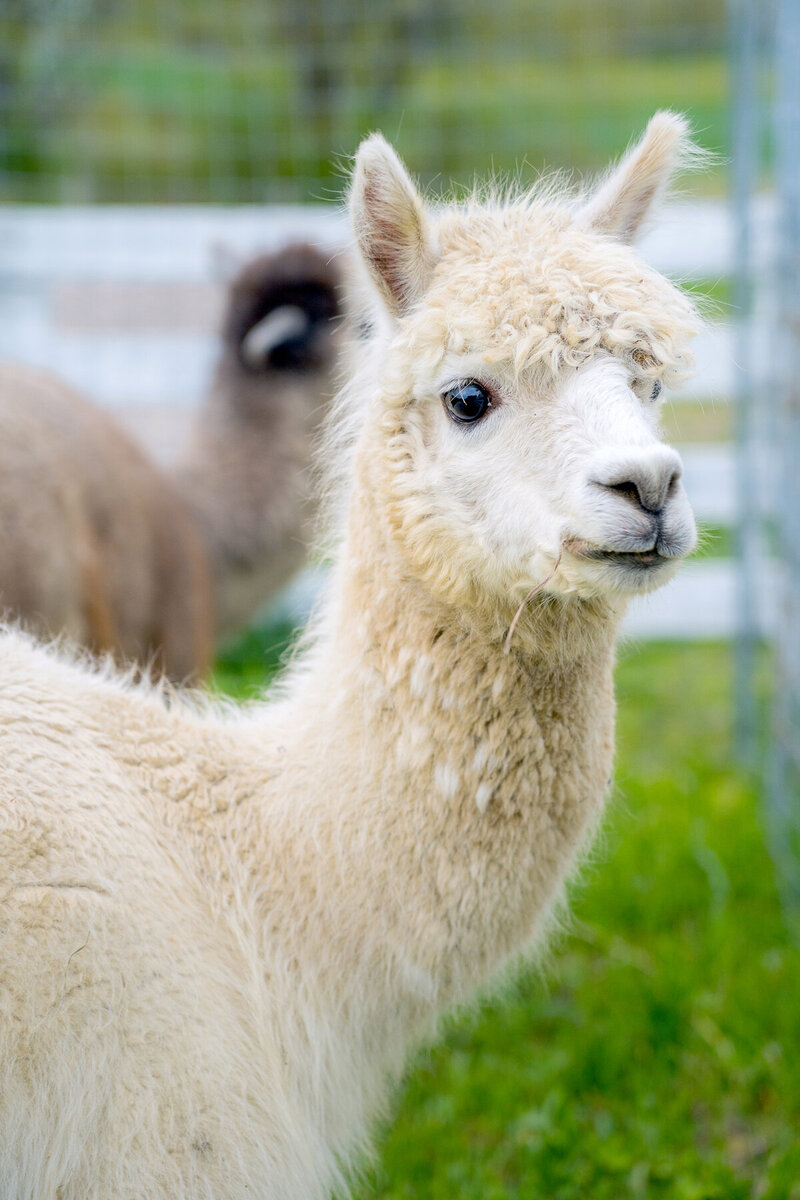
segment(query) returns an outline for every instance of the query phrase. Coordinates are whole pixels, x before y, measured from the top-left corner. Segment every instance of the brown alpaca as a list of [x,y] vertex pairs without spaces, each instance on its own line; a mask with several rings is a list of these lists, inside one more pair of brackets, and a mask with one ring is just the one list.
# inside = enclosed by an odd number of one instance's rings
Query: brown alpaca
[[210,664],[215,638],[240,628],[302,562],[309,511],[309,460],[312,435],[333,386],[331,376],[336,351],[337,269],[309,246],[296,245],[251,263],[231,286],[223,336],[223,350],[213,385],[196,418],[189,452],[173,472],[161,470],[109,416],[51,376],[20,365],[0,365],[0,605],[41,634],[64,634],[98,652],[112,651],[120,659],[139,659],[179,680],[201,675]]
[[26,366],[0,364],[0,605],[40,634],[63,634],[99,653],[111,651],[121,659],[155,660],[155,666],[178,678],[201,672],[209,666],[213,637],[212,595],[207,553],[192,517],[175,488],[113,419],[55,378]]
[[313,442],[334,387],[341,330],[338,265],[307,245],[295,243],[276,255],[265,255],[248,264],[231,284],[223,327],[223,350],[209,395],[197,418],[186,453],[174,479],[198,526],[209,555],[213,579],[217,634],[222,637],[242,627],[304,561],[315,509],[310,474]]

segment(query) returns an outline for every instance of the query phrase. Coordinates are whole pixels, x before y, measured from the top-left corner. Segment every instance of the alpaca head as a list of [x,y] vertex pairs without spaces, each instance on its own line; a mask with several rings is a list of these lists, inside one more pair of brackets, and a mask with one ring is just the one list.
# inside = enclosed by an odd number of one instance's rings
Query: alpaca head
[[503,614],[546,577],[550,595],[621,598],[662,584],[696,541],[695,525],[681,481],[681,459],[658,438],[658,409],[663,390],[681,383],[692,363],[687,347],[698,323],[686,296],[638,259],[629,244],[689,146],[684,120],[664,112],[653,117],[641,141],[591,194],[574,198],[556,188],[433,209],[424,203],[397,156],[378,134],[364,141],[357,156],[350,201],[354,232],[382,317],[375,360],[378,379],[362,440],[370,487],[379,489],[404,566],[441,596],[461,605],[488,605]]

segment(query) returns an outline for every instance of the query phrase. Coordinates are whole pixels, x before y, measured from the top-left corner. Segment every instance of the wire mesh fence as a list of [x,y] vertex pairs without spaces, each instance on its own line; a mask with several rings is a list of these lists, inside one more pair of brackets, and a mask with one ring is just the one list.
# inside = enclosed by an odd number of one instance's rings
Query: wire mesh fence
[[[0,251],[0,351],[56,370],[103,404],[167,407],[196,401],[208,374],[222,284],[219,250],[245,256],[295,234],[334,242],[338,206],[327,202],[341,193],[347,159],[367,130],[381,128],[425,182],[441,188],[501,172],[528,180],[547,167],[599,168],[618,154],[659,105],[687,110],[703,143],[719,150],[724,138],[726,91],[724,0],[566,0],[525,0],[368,3],[362,0],[170,0],[6,0],[0,8]],[[268,205],[249,219],[238,205]],[[310,207],[301,215],[276,205],[302,203]],[[720,190],[719,174],[707,186]]]
[[401,0],[379,4],[356,0],[171,0],[6,0],[0,11],[0,188],[6,200],[54,202],[204,202],[297,201],[336,195],[342,187],[341,162],[370,128],[381,128],[428,182],[517,169],[526,156],[532,164],[594,169],[606,163],[659,105],[691,110],[702,139],[718,149],[725,123],[725,43],[723,0],[568,0],[500,0],[488,6],[481,0]]

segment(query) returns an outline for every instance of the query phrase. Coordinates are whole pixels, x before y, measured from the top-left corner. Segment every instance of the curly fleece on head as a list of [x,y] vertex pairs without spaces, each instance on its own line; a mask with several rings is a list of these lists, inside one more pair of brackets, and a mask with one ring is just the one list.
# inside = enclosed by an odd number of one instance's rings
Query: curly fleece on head
[[510,363],[518,375],[537,368],[555,376],[564,367],[579,367],[602,349],[624,360],[640,376],[659,378],[669,387],[679,386],[693,370],[693,357],[687,345],[699,329],[700,320],[688,297],[663,277],[643,264],[630,247],[582,225],[570,210],[574,202],[533,201],[526,195],[504,209],[472,203],[462,208],[448,209],[433,222],[440,253],[422,311],[412,311],[406,319],[416,349],[431,358],[441,358],[447,353],[480,353],[487,363]]

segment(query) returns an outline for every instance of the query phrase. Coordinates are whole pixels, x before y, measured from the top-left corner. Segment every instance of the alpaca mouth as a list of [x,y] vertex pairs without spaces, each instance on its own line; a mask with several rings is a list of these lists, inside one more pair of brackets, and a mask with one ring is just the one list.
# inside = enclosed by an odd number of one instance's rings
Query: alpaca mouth
[[643,569],[651,569],[673,561],[673,559],[661,554],[655,549],[640,552],[634,551],[629,552],[605,551],[597,549],[594,553],[585,556],[593,560],[617,563],[625,566]]
[[656,545],[643,550],[615,550],[603,548],[578,539],[571,539],[564,547],[574,556],[587,561],[612,563],[629,568],[648,571],[675,562],[677,555],[662,552]]

